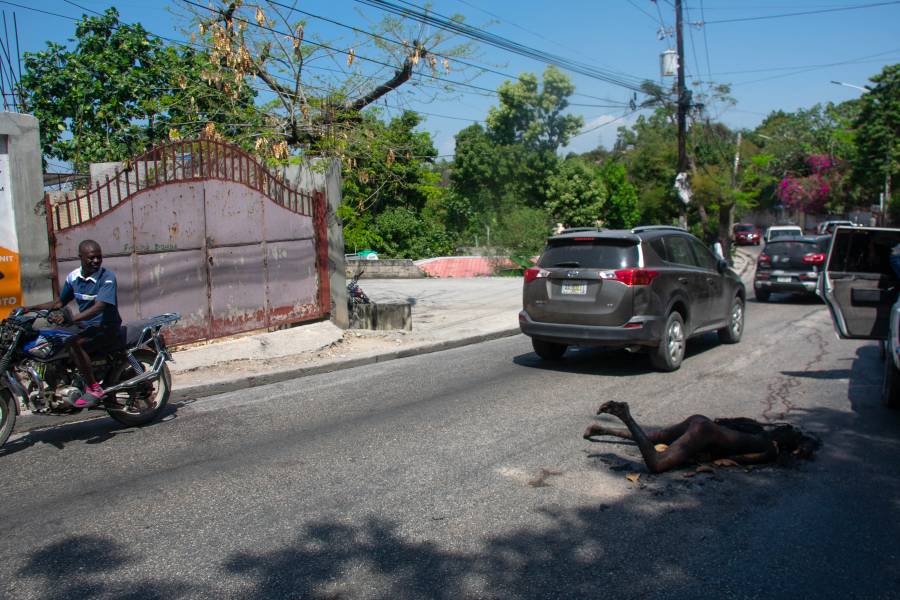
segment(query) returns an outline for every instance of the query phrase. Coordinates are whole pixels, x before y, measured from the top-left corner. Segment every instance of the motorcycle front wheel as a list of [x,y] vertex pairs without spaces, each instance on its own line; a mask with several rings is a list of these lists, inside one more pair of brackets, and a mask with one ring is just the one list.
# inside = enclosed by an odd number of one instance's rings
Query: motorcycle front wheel
[[8,390],[4,389],[0,389],[0,447],[2,447],[12,433],[16,418],[16,411],[15,400]]
[[[107,412],[114,419],[127,426],[138,426],[148,424],[161,415],[167,404],[171,388],[171,376],[165,363],[158,379],[140,384],[133,389],[120,391],[116,395],[116,403],[124,406],[124,408],[108,408]],[[137,375],[132,365],[126,361],[117,368],[104,384],[110,387]],[[146,372],[151,370],[156,355],[152,352],[141,350],[133,353]]]

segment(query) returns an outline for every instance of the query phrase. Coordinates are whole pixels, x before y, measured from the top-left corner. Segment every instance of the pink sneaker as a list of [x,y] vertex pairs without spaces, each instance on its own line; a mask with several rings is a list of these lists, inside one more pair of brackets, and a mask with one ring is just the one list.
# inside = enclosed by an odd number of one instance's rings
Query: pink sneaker
[[99,384],[95,383],[88,386],[82,396],[73,403],[76,408],[90,408],[97,404],[98,401],[104,397],[104,392]]

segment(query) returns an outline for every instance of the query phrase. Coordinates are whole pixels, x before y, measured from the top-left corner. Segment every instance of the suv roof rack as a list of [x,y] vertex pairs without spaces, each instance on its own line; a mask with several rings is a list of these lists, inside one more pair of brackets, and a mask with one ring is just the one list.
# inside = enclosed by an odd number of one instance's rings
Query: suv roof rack
[[572,227],[563,229],[558,235],[570,233],[602,231],[605,230],[601,227]]
[[646,231],[663,230],[674,230],[683,232],[687,232],[687,229],[678,226],[670,225],[647,225],[645,226],[640,226],[632,228],[632,233],[641,233]]

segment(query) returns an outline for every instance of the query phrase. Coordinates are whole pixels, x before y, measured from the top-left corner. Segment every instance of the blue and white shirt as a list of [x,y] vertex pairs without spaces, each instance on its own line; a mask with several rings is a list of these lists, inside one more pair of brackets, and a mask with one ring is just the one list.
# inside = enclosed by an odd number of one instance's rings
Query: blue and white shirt
[[73,271],[67,276],[60,294],[60,300],[65,304],[74,299],[78,304],[80,313],[91,307],[95,301],[100,301],[108,305],[100,313],[89,319],[79,322],[87,326],[97,325],[117,327],[122,323],[117,307],[117,282],[114,273],[102,267],[94,273],[84,277],[80,267]]

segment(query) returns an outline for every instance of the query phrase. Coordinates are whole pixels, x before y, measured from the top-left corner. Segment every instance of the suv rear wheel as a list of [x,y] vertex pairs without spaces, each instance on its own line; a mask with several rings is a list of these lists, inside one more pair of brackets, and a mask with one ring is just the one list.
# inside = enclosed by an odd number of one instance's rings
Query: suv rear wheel
[[535,353],[542,359],[551,361],[555,361],[561,359],[567,348],[567,345],[539,340],[532,337],[532,343]]
[[655,368],[665,372],[675,371],[680,367],[684,356],[686,339],[683,318],[680,313],[673,311],[667,318],[662,339],[658,347],[650,353],[651,362]]
[[770,292],[758,288],[754,290],[755,298],[760,302],[768,302],[770,298]]

